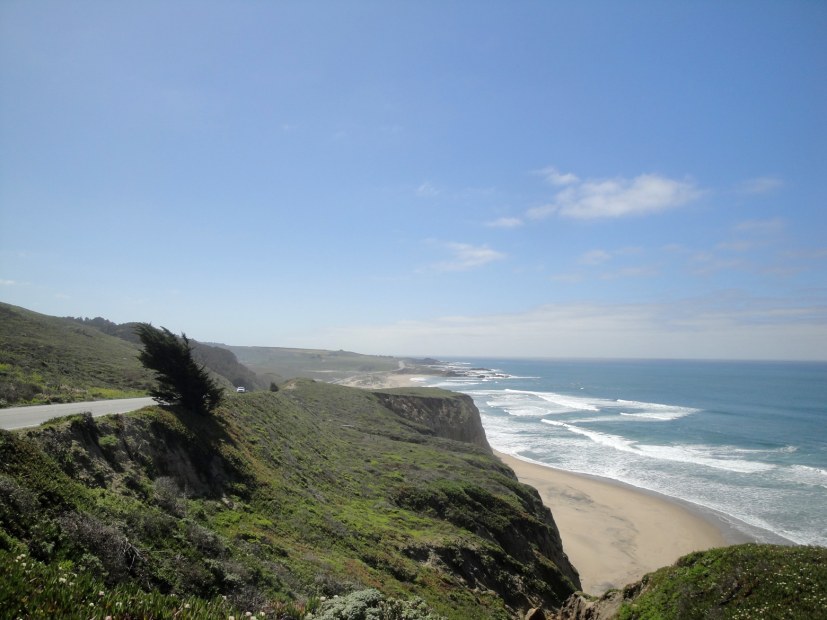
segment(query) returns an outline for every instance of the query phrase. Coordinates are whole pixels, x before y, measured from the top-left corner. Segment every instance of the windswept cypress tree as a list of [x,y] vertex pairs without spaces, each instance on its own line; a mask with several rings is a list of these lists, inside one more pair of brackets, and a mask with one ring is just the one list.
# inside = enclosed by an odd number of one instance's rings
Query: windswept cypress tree
[[183,332],[180,338],[165,328],[158,329],[147,323],[139,323],[136,332],[145,348],[138,357],[144,366],[156,372],[157,387],[149,391],[155,400],[163,404],[177,405],[194,412],[207,415],[219,404],[223,396],[223,389],[218,386],[209,375],[205,368],[193,361],[191,344]]

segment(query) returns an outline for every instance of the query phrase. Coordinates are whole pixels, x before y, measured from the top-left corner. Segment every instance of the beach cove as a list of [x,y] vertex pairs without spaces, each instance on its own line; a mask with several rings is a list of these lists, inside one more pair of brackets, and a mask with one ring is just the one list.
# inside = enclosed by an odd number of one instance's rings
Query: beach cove
[[[495,455],[514,472],[519,480],[537,490],[545,506],[549,508],[560,532],[565,552],[580,574],[583,591],[598,596],[610,588],[621,588],[640,579],[647,573],[671,564],[687,553],[749,541],[748,537],[726,526],[724,522],[667,497],[608,479],[570,472],[534,463],[495,450]],[[349,386],[376,389],[414,387],[433,382],[433,376],[388,372],[358,375],[340,382]]]
[[514,471],[520,481],[533,487],[538,491],[543,502],[551,511],[560,532],[565,551],[580,574],[583,591],[597,596],[612,588],[620,588],[663,566],[670,565],[686,553],[724,546],[736,542],[712,521],[671,500],[621,484],[584,475],[571,473],[524,461],[499,452],[494,453]]

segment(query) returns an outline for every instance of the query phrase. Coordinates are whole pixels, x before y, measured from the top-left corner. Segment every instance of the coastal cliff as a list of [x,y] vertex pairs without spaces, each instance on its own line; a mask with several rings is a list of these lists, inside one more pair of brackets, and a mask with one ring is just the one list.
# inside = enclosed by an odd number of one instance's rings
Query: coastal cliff
[[579,587],[578,575],[565,556],[554,520],[534,489],[519,483],[513,473],[490,453],[475,407],[469,398],[433,390],[375,393],[305,380],[290,382],[279,391],[230,396],[212,419],[156,407],[125,415],[94,419],[84,414],[25,431],[0,433],[0,549],[17,558],[21,552],[47,566],[68,566],[115,589],[130,587],[178,597],[195,596],[244,609],[276,610],[276,601],[290,600],[308,610],[323,597],[333,597],[370,587],[403,601],[417,597],[434,613],[445,618],[518,618],[531,608],[558,609]]
[[375,391],[374,395],[381,401],[384,406],[406,419],[427,427],[438,437],[474,444],[490,452],[490,447],[488,443],[478,410],[471,397],[463,394],[441,390],[430,390],[422,388],[411,389],[399,388],[399,389]]

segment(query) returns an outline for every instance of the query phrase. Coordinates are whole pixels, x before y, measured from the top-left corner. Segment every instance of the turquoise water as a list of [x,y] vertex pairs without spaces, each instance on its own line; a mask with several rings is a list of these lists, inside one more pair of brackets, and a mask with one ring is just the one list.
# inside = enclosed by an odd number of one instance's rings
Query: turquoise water
[[779,537],[795,543],[827,546],[827,363],[658,361],[510,360],[472,359],[449,363],[461,375],[432,383],[472,395],[480,411],[491,447],[514,456],[566,470],[610,478],[686,501],[716,512],[749,537],[778,543]]

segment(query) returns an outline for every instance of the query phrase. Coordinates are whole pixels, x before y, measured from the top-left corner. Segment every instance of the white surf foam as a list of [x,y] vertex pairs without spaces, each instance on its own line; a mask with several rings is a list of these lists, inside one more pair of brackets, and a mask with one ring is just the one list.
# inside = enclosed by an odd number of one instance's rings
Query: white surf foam
[[619,436],[586,429],[562,422],[543,418],[542,422],[550,425],[564,428],[570,432],[586,437],[595,443],[611,448],[649,458],[699,465],[729,471],[741,473],[754,473],[772,470],[776,467],[770,464],[727,457],[728,451],[727,446],[715,447],[699,445],[691,446],[674,446],[642,444]]
[[619,400],[615,402],[620,408],[639,409],[642,411],[628,412],[620,412],[620,415],[636,418],[660,421],[668,421],[678,419],[701,411],[695,408],[665,404],[623,400]]

